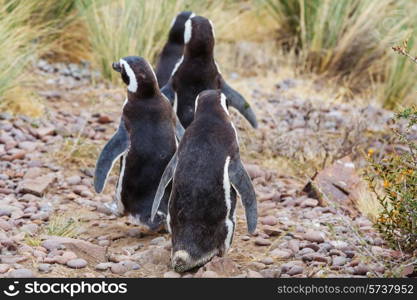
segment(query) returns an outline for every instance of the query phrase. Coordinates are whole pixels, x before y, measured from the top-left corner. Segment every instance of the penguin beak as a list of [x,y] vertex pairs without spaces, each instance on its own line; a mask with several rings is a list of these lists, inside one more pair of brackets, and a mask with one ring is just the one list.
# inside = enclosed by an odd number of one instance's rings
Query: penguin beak
[[121,68],[120,63],[116,62],[113,62],[112,65],[112,67],[115,71],[120,73],[121,72]]

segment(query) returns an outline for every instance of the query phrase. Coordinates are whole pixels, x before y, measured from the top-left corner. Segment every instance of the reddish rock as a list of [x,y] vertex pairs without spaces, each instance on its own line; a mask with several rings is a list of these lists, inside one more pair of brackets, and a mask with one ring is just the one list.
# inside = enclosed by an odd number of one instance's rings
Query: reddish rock
[[56,175],[52,173],[50,174],[39,177],[31,179],[24,179],[19,185],[19,189],[18,187],[19,192],[24,193],[28,193],[32,194],[36,196],[43,196],[44,194],[52,183],[56,180]]

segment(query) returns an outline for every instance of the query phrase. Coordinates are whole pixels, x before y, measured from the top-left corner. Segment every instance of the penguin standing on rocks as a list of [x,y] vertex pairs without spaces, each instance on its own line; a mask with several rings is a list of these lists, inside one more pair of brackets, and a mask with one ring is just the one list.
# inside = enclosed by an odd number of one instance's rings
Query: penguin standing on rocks
[[159,206],[167,188],[172,184],[172,189],[168,205],[167,226],[172,235],[172,250],[171,259],[173,268],[178,272],[182,272],[204,264],[216,255],[224,255],[230,246],[235,228],[236,198],[238,192],[245,208],[248,230],[251,234],[255,231],[257,222],[257,208],[255,192],[250,179],[240,159],[236,131],[230,119],[226,104],[226,96],[218,90],[208,90],[200,93],[196,100],[196,106],[195,119],[186,130],[184,135],[175,154],[167,166],[161,179],[152,208],[152,217],[156,217]]
[[257,122],[256,117],[248,102],[244,99],[242,95],[228,85],[222,77],[213,56],[214,46],[215,42],[213,26],[209,19],[199,16],[195,16],[187,20],[185,24],[184,35],[184,40],[185,46],[183,55],[176,65],[168,82],[161,90],[168,98],[171,102],[184,128],[188,127],[191,123],[194,117],[194,108],[196,96],[202,91],[208,89],[220,89],[226,96],[229,104],[238,110],[250,123],[252,127],[257,128]]
[[95,190],[99,193],[103,190],[112,167],[119,158],[121,162],[120,172],[116,188],[115,201],[108,207],[117,215],[130,214],[133,223],[147,227],[150,231],[158,231],[164,223],[166,214],[166,208],[170,187],[162,197],[162,204],[156,218],[150,221],[152,203],[160,180],[166,166],[171,159],[177,148],[177,142],[175,133],[176,117],[171,105],[159,90],[155,74],[152,68],[146,60],[140,57],[129,56],[112,65],[114,70],[121,73],[121,78],[127,86],[127,98],[124,104],[120,124],[117,131],[104,147],[99,157],[96,165],[94,183]]
[[168,81],[176,64],[183,54],[184,44],[184,30],[186,21],[195,15],[190,11],[183,11],[176,16],[173,21],[171,27],[168,37],[168,40],[163,49],[159,57],[156,69],[156,74],[158,81],[159,86],[163,87]]

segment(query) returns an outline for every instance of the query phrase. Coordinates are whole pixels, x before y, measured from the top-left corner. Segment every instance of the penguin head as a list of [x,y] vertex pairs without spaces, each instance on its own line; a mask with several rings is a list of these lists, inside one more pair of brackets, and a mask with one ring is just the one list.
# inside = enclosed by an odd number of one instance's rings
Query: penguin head
[[184,11],[180,13],[173,19],[171,26],[171,28],[169,34],[169,41],[173,43],[177,43],[183,45],[184,43],[184,33],[185,25],[186,21],[195,16],[194,12],[188,11]]
[[157,89],[157,83],[155,74],[152,68],[148,62],[144,58],[135,56],[130,56],[119,59],[119,62],[114,62],[111,67],[116,71],[120,73],[123,81],[127,86],[128,91],[131,93],[140,93],[145,94],[154,93]]
[[195,113],[196,117],[201,113],[207,112],[209,111],[217,113],[222,115],[227,118],[229,117],[228,106],[227,100],[225,95],[219,90],[205,90],[200,92],[196,99],[195,104]]
[[215,42],[214,28],[212,22],[208,19],[201,16],[195,16],[188,19],[185,24],[184,35],[185,50],[186,54],[193,56],[211,54],[213,50]]

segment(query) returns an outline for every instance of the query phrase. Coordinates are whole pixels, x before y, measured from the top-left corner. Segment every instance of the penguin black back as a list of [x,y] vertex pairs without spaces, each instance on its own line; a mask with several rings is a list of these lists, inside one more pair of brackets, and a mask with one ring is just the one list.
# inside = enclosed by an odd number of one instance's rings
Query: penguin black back
[[172,190],[168,207],[169,213],[167,220],[172,233],[172,265],[176,271],[181,272],[205,263],[215,255],[223,255],[230,246],[235,228],[235,211],[237,190],[240,194],[246,210],[249,231],[254,232],[256,225],[256,197],[250,179],[240,161],[236,131],[230,120],[226,105],[226,97],[218,90],[202,91],[196,99],[196,108],[195,119],[187,129],[177,151],[164,172],[155,197],[152,213],[156,211],[165,186],[172,180]]
[[171,76],[171,78],[161,91],[169,98],[182,124],[185,128],[189,126],[193,120],[194,116],[194,106],[196,96],[201,92],[208,89],[220,89],[226,96],[230,105],[234,107],[256,128],[257,124],[256,117],[250,106],[242,96],[225,82],[219,71],[213,55],[215,42],[214,31],[212,23],[206,18],[200,16],[196,16],[187,20],[185,24],[184,35],[184,39],[185,47],[183,56],[176,65]]
[[190,11],[183,11],[176,16],[173,21],[169,33],[167,42],[164,47],[159,57],[156,69],[156,74],[158,81],[159,86],[163,87],[168,81],[176,64],[181,57],[183,53],[184,45],[184,32],[185,24],[188,19],[193,17],[195,15]]
[[115,201],[110,207],[117,215],[129,214],[135,223],[144,225],[153,230],[158,230],[163,223],[166,212],[166,205],[169,194],[168,188],[157,218],[153,221],[150,220],[152,203],[160,180],[164,170],[176,150],[175,125],[175,115],[170,104],[160,92],[157,83],[156,77],[149,63],[142,58],[129,56],[113,64],[113,69],[121,74],[122,80],[127,86],[127,98],[123,107],[123,111],[118,131],[106,145],[101,153],[96,166],[95,177],[95,188],[98,193],[102,191],[109,173],[116,160],[121,159],[121,167],[118,181],[116,186]]

